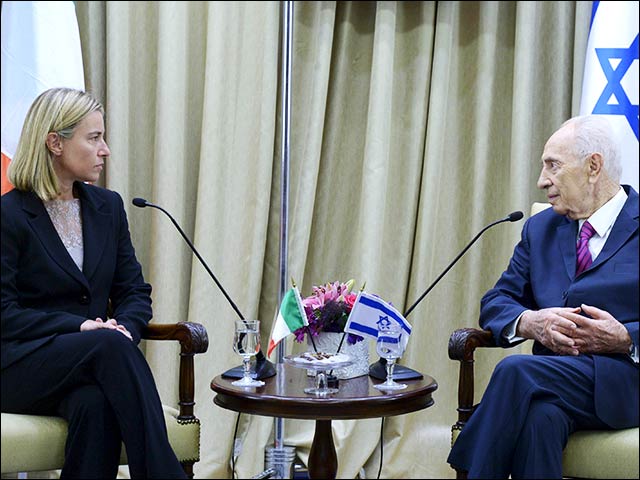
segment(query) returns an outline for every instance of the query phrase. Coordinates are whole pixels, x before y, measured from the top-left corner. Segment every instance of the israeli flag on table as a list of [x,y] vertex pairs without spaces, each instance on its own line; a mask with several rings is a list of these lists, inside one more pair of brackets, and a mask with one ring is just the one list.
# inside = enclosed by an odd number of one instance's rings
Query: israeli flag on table
[[606,115],[617,135],[621,145],[622,183],[632,185],[637,192],[639,189],[639,124],[638,120],[639,108],[639,45],[638,41],[639,25],[639,1],[594,1],[586,55],[580,111],[580,115],[593,114]]
[[355,301],[344,329],[347,332],[366,337],[377,338],[378,332],[378,324],[382,323],[395,321],[401,325],[403,330],[403,348],[407,348],[406,347],[412,328],[403,315],[399,312],[391,305],[375,295],[370,294],[361,291]]

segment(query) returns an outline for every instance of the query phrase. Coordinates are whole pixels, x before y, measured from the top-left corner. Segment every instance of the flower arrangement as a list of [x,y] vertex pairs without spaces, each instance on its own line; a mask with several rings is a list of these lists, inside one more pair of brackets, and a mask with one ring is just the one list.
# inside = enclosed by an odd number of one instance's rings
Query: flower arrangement
[[[319,286],[313,286],[312,295],[302,298],[302,302],[309,325],[298,329],[293,332],[297,342],[303,342],[306,333],[310,333],[315,338],[322,332],[343,333],[349,315],[357,298],[357,294],[350,291],[355,281],[352,279],[345,283],[338,281]],[[352,345],[363,340],[361,336],[349,333],[347,337],[347,343]]]

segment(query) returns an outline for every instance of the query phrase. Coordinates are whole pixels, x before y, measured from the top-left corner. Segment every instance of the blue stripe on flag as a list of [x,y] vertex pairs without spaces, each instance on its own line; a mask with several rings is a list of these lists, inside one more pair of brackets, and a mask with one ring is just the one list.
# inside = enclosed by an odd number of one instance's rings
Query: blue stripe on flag
[[592,5],[592,13],[590,23],[589,32],[591,32],[591,31],[596,14],[597,10],[599,6],[600,1],[594,1]]
[[384,335],[380,335],[378,338],[383,340],[387,343],[393,344],[394,343],[399,343],[401,340],[401,338],[387,336],[383,334]]
[[[383,312],[398,322],[407,333],[411,334],[411,327],[402,316],[400,316],[394,311],[388,308],[383,300],[375,300],[371,298],[367,297],[363,295],[360,299],[360,303],[369,307],[374,308]],[[377,332],[372,334],[377,336]],[[353,324],[352,327],[356,327]]]
[[352,334],[356,332],[374,337],[377,337],[378,332],[377,328],[372,328],[366,325],[353,322],[349,326],[349,330]]

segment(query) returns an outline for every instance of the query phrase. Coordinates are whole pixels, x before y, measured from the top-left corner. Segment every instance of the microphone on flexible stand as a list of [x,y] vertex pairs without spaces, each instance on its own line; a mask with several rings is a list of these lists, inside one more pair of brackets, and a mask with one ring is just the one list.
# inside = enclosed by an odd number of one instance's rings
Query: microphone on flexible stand
[[[220,283],[193,244],[176,221],[165,209],[142,198],[134,198],[132,201],[133,205],[140,208],[151,207],[158,209],[167,215],[193,252],[199,260],[237,314],[240,319],[244,321],[245,319],[241,312]],[[268,378],[276,375],[275,366],[269,361],[265,357],[261,349],[256,353],[255,376],[258,379]],[[243,367],[239,366],[231,369],[223,373],[222,376],[230,378],[243,378]]]
[[[490,224],[484,227],[454,259],[447,267],[426,290],[407,310],[404,314],[405,318],[409,315],[422,300],[444,276],[466,252],[484,232],[493,226],[505,222],[514,222],[523,218],[524,214],[520,211],[516,211],[511,213],[506,217]],[[422,374],[405,366],[396,364],[394,368],[393,377],[398,380],[406,380],[423,378]],[[377,362],[370,364],[369,375],[374,378],[381,380],[386,380],[386,359],[380,358]]]

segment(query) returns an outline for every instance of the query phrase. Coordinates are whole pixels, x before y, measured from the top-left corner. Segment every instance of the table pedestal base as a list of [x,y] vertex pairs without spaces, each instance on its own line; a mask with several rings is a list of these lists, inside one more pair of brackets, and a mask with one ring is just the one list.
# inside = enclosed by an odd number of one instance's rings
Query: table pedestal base
[[340,391],[327,398],[320,398],[303,393],[304,388],[309,387],[309,381],[304,368],[294,368],[287,364],[279,364],[276,376],[264,379],[265,386],[254,389],[246,389],[234,386],[230,380],[221,375],[216,376],[211,383],[211,388],[215,392],[214,403],[224,409],[250,414],[315,421],[315,431],[307,463],[310,479],[335,479],[337,475],[338,465],[332,430],[332,421],[387,417],[406,414],[430,407],[434,402],[431,393],[438,388],[437,382],[431,377],[425,375],[422,380],[408,381],[405,389],[395,391],[391,394],[377,389],[369,376],[362,376],[350,379],[340,380]]
[[332,435],[331,420],[316,420],[316,427],[308,461],[308,468],[310,479],[335,479],[337,474],[337,457]]

